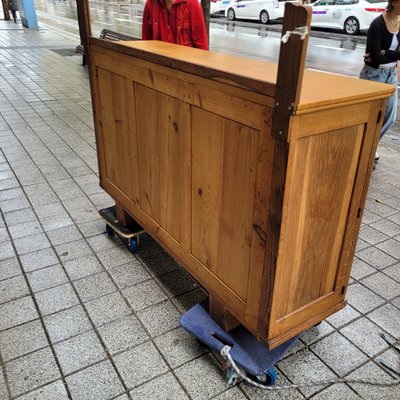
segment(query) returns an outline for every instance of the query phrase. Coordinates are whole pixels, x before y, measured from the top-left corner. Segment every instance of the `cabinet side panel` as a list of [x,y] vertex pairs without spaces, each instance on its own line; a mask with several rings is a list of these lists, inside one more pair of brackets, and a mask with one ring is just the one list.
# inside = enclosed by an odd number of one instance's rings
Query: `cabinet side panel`
[[98,67],[99,101],[102,118],[104,153],[105,176],[101,176],[103,180],[107,180],[128,196],[132,201],[137,201],[139,194],[139,182],[135,174],[127,173],[129,171],[135,171],[138,165],[136,143],[136,134],[134,98],[135,98],[133,85],[130,81],[123,77]]
[[212,271],[242,299],[246,300],[249,277],[251,244],[257,158],[258,152],[259,132],[232,121],[196,107],[192,107],[192,254]]
[[276,319],[281,318],[334,291],[335,282],[346,223],[357,170],[364,129],[364,125],[358,125],[299,139],[293,147],[294,154],[290,157],[290,171],[288,177],[289,192],[285,194],[284,217],[286,223],[281,235],[275,291]]

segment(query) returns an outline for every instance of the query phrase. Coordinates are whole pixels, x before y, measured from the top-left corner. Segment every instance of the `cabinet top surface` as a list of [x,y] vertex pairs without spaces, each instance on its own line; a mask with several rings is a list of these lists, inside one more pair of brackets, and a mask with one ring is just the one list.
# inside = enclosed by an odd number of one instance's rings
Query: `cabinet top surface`
[[[163,65],[221,82],[238,86],[270,96],[274,96],[278,68],[278,64],[223,53],[201,50],[159,41],[131,41],[109,42],[92,38],[91,42],[93,44]],[[320,107],[342,103],[355,102],[388,97],[393,93],[394,89],[391,85],[363,80],[357,78],[305,69],[299,103],[296,109],[301,112]]]

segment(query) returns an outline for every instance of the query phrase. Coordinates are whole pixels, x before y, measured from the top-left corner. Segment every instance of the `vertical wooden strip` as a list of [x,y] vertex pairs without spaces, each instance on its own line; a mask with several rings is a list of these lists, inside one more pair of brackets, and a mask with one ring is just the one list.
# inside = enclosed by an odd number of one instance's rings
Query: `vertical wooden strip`
[[222,131],[223,123],[223,119],[217,115],[208,112],[196,107],[192,107],[192,220],[191,224],[192,230],[192,235],[191,252],[197,259],[209,269],[215,273],[217,264],[219,233],[219,222],[221,178],[221,169],[223,145],[223,135]]
[[182,245],[186,247],[189,245],[189,224],[190,216],[189,212],[190,184],[190,105],[172,97],[162,95],[158,116],[160,123],[159,129],[160,133],[160,186],[161,226],[167,231]]
[[[291,116],[299,99],[308,41],[308,34],[303,39],[298,35],[292,33],[286,44],[281,43],[276,90],[276,103],[274,109],[272,121],[272,136],[276,139],[274,147],[274,161],[272,175],[270,203],[267,228],[268,233],[265,247],[266,253],[264,264],[262,282],[262,292],[260,298],[260,306],[258,324],[258,334],[264,338],[268,338],[273,291],[274,285],[282,215],[289,147],[287,142],[288,132],[291,120]],[[305,7],[291,3],[286,3],[282,34],[304,26],[310,29],[311,15],[311,10]],[[295,62],[288,63],[289,58]]]
[[240,322],[226,309],[223,302],[219,301],[217,297],[211,293],[209,295],[209,306],[208,311],[213,320],[223,329],[227,332],[239,326]]
[[267,229],[268,217],[270,204],[272,173],[273,169],[274,149],[274,140],[271,135],[272,108],[264,108],[261,118],[261,127],[257,158],[257,172],[254,202],[253,227],[251,242],[252,242],[250,258],[248,288],[247,291],[248,295],[247,298],[246,319],[255,332],[257,327],[259,313],[262,278],[265,255],[265,247],[268,234]]
[[[296,33],[291,33],[286,43],[281,42],[277,78],[275,104],[272,127],[272,134],[276,139],[287,141],[290,118],[296,109],[299,101],[307,49],[309,33],[307,33],[302,37]],[[297,29],[310,29],[311,15],[311,8],[302,6],[294,3],[286,3],[282,30],[282,34],[293,32]]]
[[280,231],[282,216],[283,200],[286,176],[287,163],[288,159],[288,144],[279,140],[275,140],[274,151],[274,158],[271,187],[271,193],[268,217],[266,242],[265,249],[265,256],[262,280],[262,290],[260,298],[260,304],[258,324],[258,334],[263,338],[268,338],[271,308],[275,277]]
[[[358,168],[355,185],[355,189],[353,194],[346,226],[344,234],[344,242],[339,261],[339,272],[336,281],[336,290],[340,291],[342,298],[345,299],[347,287],[350,277],[351,268],[356,247],[360,227],[369,185],[372,173],[376,148],[379,142],[381,128],[383,120],[383,116],[386,105],[387,99],[369,103],[369,110],[366,111],[369,116],[365,130],[364,139],[362,144],[361,157]],[[382,116],[377,124],[379,112]],[[365,175],[362,172],[367,171]],[[365,148],[370,150],[369,152]]]
[[159,113],[161,108],[160,99],[160,94],[153,90],[136,83],[136,88],[137,100],[136,104],[137,110],[138,147],[139,163],[140,167],[138,172],[140,181],[140,203],[141,209],[157,223],[161,224],[160,180],[160,156],[161,152],[160,141],[160,135],[164,134],[164,128],[160,119]]
[[220,192],[221,200],[219,213],[220,217],[219,222],[220,227],[219,231],[217,276],[245,301],[247,301],[247,294],[249,275],[253,214],[255,187],[257,153],[259,141],[259,132],[229,120],[225,118],[223,130],[223,148],[221,178],[223,185]]

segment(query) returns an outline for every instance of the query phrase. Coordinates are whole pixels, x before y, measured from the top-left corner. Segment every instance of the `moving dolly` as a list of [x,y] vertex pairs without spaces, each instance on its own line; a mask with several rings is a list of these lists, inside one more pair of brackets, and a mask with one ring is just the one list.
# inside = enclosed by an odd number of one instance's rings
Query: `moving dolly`
[[106,225],[106,231],[110,236],[115,233],[119,236],[123,238],[128,240],[128,249],[133,253],[138,250],[139,242],[139,235],[145,232],[143,228],[139,224],[135,222],[127,226],[122,225],[116,216],[116,206],[111,206],[111,207],[100,209],[99,212],[100,217],[105,221]]
[[[274,384],[277,376],[274,366],[283,356],[286,352],[296,341],[300,335],[293,338],[274,349],[270,351],[253,336],[248,330],[241,326],[227,333],[211,318],[206,308],[206,304],[202,302],[193,307],[181,316],[180,323],[183,328],[200,341],[219,353],[227,346],[230,346],[229,353],[232,359],[237,366],[244,371],[249,378],[265,385],[269,386]],[[228,383],[232,385],[240,380],[240,376],[238,376],[230,364],[227,370],[227,375]]]

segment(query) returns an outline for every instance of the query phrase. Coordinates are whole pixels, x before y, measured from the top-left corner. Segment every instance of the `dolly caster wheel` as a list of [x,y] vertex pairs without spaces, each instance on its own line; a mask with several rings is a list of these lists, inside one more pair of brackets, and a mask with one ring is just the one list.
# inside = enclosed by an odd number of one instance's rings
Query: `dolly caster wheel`
[[109,236],[113,236],[115,232],[114,230],[110,225],[106,224],[106,232],[108,235]]
[[132,253],[135,253],[138,249],[138,242],[136,236],[135,238],[131,238],[129,241],[128,248]]
[[266,374],[259,376],[256,377],[257,380],[261,383],[267,386],[271,386],[275,384],[277,376],[277,374],[274,368],[269,368]]

